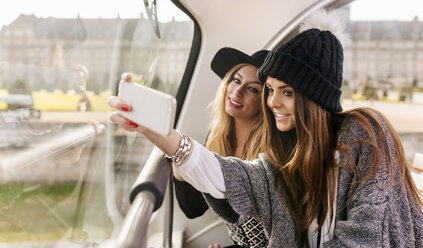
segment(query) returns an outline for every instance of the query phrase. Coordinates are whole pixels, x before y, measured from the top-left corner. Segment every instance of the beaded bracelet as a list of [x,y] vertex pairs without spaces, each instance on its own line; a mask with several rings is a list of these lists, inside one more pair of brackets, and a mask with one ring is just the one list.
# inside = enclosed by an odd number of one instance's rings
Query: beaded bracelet
[[192,146],[192,141],[189,137],[182,133],[178,130],[174,130],[180,135],[181,139],[180,142],[179,147],[175,154],[171,156],[165,154],[166,158],[170,159],[171,160],[173,165],[178,166],[179,166],[185,162],[188,158],[191,152]]

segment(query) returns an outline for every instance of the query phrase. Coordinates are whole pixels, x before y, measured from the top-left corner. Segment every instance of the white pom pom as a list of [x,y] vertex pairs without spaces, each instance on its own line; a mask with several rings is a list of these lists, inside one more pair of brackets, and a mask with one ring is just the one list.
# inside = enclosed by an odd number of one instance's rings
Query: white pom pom
[[315,12],[308,17],[304,21],[299,28],[301,33],[302,32],[309,29],[315,28],[324,31],[329,31],[333,34],[340,40],[341,44],[347,40],[347,34],[343,31],[345,31],[345,26],[344,19],[340,15],[333,11],[329,12],[321,9]]

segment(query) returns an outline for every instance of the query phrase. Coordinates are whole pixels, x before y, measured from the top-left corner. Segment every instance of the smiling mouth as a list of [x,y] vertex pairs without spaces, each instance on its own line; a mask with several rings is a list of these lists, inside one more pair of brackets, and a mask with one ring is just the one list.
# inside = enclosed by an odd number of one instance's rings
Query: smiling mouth
[[277,120],[281,120],[285,119],[290,116],[290,114],[286,114],[274,113],[276,121]]
[[231,105],[236,108],[240,108],[244,106],[240,103],[230,98],[228,99],[230,104]]

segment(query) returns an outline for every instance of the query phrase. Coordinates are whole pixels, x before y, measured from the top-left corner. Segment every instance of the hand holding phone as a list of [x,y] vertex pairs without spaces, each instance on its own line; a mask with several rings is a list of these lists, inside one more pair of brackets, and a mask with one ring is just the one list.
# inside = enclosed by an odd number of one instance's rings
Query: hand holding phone
[[123,73],[121,81],[119,85],[119,98],[131,106],[131,111],[127,112],[118,110],[121,115],[137,123],[164,135],[168,135],[173,128],[176,108],[176,100],[173,96],[151,88],[132,82],[130,75]]

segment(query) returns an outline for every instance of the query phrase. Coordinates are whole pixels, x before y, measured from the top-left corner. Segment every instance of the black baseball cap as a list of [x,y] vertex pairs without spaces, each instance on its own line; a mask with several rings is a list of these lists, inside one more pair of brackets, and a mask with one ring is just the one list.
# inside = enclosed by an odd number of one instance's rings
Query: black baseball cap
[[242,63],[246,63],[251,64],[259,68],[263,63],[269,51],[265,50],[261,50],[254,53],[250,56],[236,49],[228,47],[224,47],[219,50],[215,55],[211,63],[211,68],[219,77],[223,79],[227,72],[235,66]]

